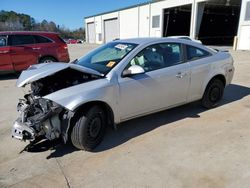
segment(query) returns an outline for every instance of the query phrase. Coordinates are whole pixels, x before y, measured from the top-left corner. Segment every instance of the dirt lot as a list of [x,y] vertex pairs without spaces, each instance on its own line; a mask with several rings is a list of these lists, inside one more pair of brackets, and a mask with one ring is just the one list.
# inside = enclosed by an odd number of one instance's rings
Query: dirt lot
[[[156,187],[189,188],[199,187],[210,188],[233,188],[238,187],[242,188],[250,186],[250,76],[250,52],[232,52],[235,60],[236,73],[232,84],[226,90],[224,99],[218,108],[207,111],[200,107],[199,102],[130,121],[119,126],[117,131],[108,130],[104,142],[93,152],[79,151],[70,146],[66,146],[56,143],[43,142],[39,147],[30,152],[18,153],[28,144],[11,139],[10,132],[11,126],[17,115],[16,110],[17,99],[23,96],[23,90],[15,88],[16,79],[12,76],[1,76],[0,83],[0,187],[61,187]],[[87,45],[70,46],[71,59],[76,59],[94,47]]]

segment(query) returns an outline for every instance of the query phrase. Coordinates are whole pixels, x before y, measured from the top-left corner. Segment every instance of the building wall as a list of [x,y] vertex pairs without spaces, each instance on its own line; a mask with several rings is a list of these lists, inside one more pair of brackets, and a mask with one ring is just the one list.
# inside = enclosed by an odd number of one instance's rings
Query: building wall
[[120,28],[120,37],[121,39],[132,38],[139,37],[139,8],[137,7],[129,9],[126,10],[123,10],[119,12]]
[[96,43],[98,44],[102,43],[102,37],[99,36],[102,35],[102,16],[98,16],[96,17],[95,18],[95,24],[96,38]]
[[[96,30],[96,43],[100,44],[104,42],[104,20],[110,19],[117,18],[119,23],[119,38],[122,39],[140,37],[163,37],[163,17],[164,9],[192,4],[192,8],[190,28],[190,34],[193,38],[197,37],[197,30],[200,26],[199,22],[199,18],[204,13],[198,10],[202,10],[202,2],[206,2],[210,1],[217,2],[214,0],[163,0],[158,2],[146,4],[139,6],[131,7],[133,8],[124,9],[88,18],[85,19],[85,23],[95,22]],[[249,21],[243,21],[244,13],[244,3],[250,0],[242,0],[243,6],[240,27],[238,28],[243,28],[244,31],[244,25],[250,25]],[[242,39],[242,29],[239,29],[239,40],[238,49],[242,48],[242,40],[244,43],[244,39]],[[159,19],[159,23],[156,27],[153,23],[155,23],[153,18],[155,18]]]
[[248,10],[248,15],[250,15],[250,7],[247,11],[246,7],[248,2],[250,5],[250,0],[242,0],[242,5],[240,19],[239,27],[238,32],[238,42],[237,49],[240,50],[250,50],[250,18],[248,19],[246,19],[246,15]]
[[150,35],[150,31],[149,33],[150,27],[150,5],[148,4],[149,5],[140,6],[138,10],[139,12],[139,37],[149,37]]

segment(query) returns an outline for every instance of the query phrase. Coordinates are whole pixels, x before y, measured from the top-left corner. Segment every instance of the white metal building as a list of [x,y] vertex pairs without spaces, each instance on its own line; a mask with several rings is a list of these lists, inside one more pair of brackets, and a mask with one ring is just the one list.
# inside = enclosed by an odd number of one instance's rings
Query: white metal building
[[240,16],[240,21],[238,31],[238,43],[237,48],[240,50],[250,50],[250,0],[242,0],[242,4]]
[[137,5],[88,17],[85,18],[86,38],[87,42],[101,44],[117,39],[121,39],[141,37],[163,37],[177,35],[187,35],[202,40],[204,44],[232,45],[235,36],[238,36],[238,49],[250,49],[250,0],[161,0]]

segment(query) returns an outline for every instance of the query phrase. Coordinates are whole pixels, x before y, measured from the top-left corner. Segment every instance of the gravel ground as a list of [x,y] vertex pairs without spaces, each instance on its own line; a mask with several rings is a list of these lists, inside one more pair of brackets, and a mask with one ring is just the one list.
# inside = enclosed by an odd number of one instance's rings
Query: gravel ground
[[[197,103],[187,105],[130,121],[119,125],[117,131],[109,129],[103,142],[94,152],[79,151],[68,145],[64,146],[59,143],[42,142],[39,147],[30,152],[24,152],[20,153],[27,143],[11,139],[10,132],[11,126],[17,115],[16,110],[17,99],[23,97],[23,91],[15,87],[16,77],[9,75],[0,77],[0,181],[0,187],[49,187],[126,187],[156,187],[189,188],[199,187],[210,188],[233,188],[237,187],[248,188],[250,180],[250,98],[250,52],[231,52],[234,57],[236,70],[233,82],[226,90],[222,103],[217,109],[205,110]],[[70,45],[69,49],[72,60],[78,58],[97,45]]]

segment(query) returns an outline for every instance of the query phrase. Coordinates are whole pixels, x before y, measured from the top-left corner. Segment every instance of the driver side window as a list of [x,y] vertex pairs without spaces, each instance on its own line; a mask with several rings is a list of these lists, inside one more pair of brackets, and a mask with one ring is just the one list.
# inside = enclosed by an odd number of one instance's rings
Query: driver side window
[[161,43],[163,44],[158,44],[147,47],[134,57],[130,62],[127,67],[128,68],[133,65],[138,65],[142,67],[145,71],[146,72],[148,72],[167,67],[182,63],[181,49],[181,45],[180,44],[170,43]]

